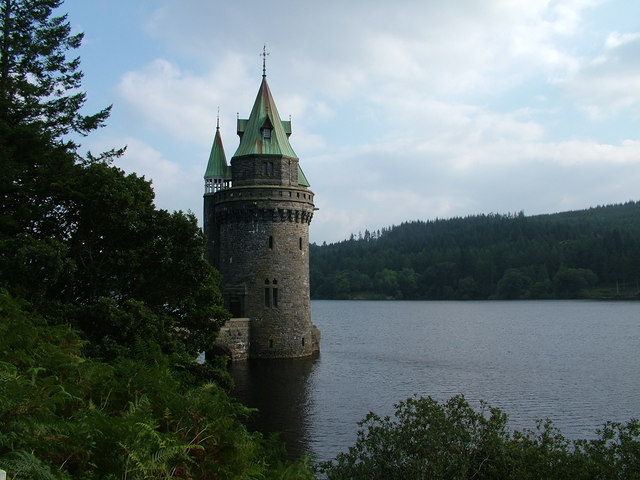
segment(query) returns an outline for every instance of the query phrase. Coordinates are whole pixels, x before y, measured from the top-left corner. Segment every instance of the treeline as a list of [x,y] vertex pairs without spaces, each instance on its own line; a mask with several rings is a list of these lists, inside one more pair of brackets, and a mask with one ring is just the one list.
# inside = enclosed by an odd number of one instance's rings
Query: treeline
[[383,298],[390,299],[527,299],[635,296],[640,292],[640,203],[631,201],[624,204],[595,207],[585,210],[527,217],[522,213],[501,215],[493,214],[429,221],[414,221],[373,232],[366,231],[341,242],[319,246],[312,243],[310,261],[312,298],[325,299]]

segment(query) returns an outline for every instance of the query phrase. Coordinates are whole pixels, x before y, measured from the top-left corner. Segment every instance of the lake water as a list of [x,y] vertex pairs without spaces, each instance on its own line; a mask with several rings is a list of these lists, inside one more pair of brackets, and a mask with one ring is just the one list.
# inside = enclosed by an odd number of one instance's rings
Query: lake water
[[232,367],[237,399],[261,410],[253,426],[264,431],[279,431],[293,456],[308,452],[320,460],[330,459],[354,443],[358,422],[370,411],[383,415],[391,414],[395,403],[415,395],[444,400],[461,393],[475,406],[481,399],[507,412],[513,429],[534,428],[537,419],[550,418],[567,438],[591,438],[606,420],[625,422],[640,417],[640,302],[554,301],[484,301],[478,302],[386,301],[312,301],[313,320],[322,332],[321,354],[313,359],[237,363]]

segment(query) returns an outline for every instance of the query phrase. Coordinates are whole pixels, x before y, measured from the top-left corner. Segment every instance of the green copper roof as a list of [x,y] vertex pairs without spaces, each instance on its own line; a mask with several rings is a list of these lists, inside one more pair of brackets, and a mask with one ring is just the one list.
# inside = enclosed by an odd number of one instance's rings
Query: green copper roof
[[227,164],[226,158],[220,134],[219,124],[216,128],[216,132],[213,144],[204,176],[204,178],[211,178],[215,177],[222,178],[231,178],[231,169]]
[[[263,75],[262,82],[248,120],[238,119],[238,134],[240,138],[240,143],[233,157],[260,154],[281,155],[294,158],[298,158],[290,145],[288,137],[291,133],[291,126],[290,121],[281,121],[280,117],[266,80],[267,76]],[[265,138],[263,131],[266,128],[270,130],[270,138]]]
[[300,166],[298,164],[298,185],[304,186],[305,187],[309,187],[310,185],[307,179]]

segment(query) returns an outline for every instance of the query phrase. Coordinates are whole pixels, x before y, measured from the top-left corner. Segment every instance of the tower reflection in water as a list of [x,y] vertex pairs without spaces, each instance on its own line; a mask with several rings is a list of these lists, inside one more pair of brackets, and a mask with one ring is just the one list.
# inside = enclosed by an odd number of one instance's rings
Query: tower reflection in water
[[258,430],[266,435],[270,433],[279,432],[281,440],[285,443],[289,458],[295,458],[310,452],[310,426],[312,410],[312,387],[314,367],[319,360],[318,356],[295,359],[257,360],[232,363],[231,374],[235,383],[233,395],[242,404],[260,410],[248,420],[248,428],[252,431]]

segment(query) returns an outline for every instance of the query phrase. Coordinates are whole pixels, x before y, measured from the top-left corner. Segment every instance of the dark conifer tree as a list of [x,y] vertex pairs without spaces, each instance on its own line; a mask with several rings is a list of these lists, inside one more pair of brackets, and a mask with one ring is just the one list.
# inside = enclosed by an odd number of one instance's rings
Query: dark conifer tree
[[54,10],[62,4],[62,0],[0,0],[0,120],[7,127],[34,125],[53,140],[60,142],[64,136],[72,132],[84,135],[103,125],[109,114],[110,106],[93,115],[82,115],[81,109],[86,100],[86,94],[80,90],[83,73],[79,70],[80,62],[79,57],[68,58],[68,53],[79,47],[83,37],[82,33],[72,35],[66,15],[54,16]]
[[166,351],[195,354],[211,344],[226,313],[221,309],[217,275],[203,259],[203,238],[194,218],[180,213],[170,214],[153,206],[153,192],[148,181],[110,166],[110,159],[121,154],[123,149],[115,149],[95,157],[88,153],[84,161],[78,154],[79,145],[74,141],[104,125],[110,111],[110,106],[90,116],[81,112],[87,96],[81,89],[82,74],[78,57],[71,54],[80,46],[83,34],[72,34],[66,15],[56,15],[62,0],[0,0],[0,205],[0,286],[30,301],[51,321],[71,321],[92,340],[92,351],[104,356],[131,352],[138,338],[156,342]]

